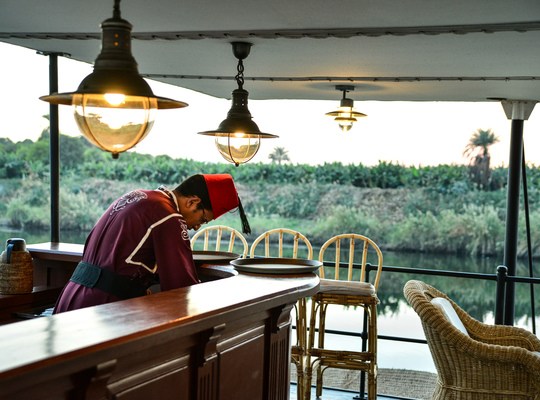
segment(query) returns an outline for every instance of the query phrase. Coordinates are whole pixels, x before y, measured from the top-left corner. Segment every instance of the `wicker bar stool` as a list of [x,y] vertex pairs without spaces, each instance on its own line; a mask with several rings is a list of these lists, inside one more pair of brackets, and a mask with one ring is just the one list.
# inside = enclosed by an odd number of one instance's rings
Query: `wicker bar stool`
[[[310,400],[312,375],[316,371],[316,396],[320,397],[322,393],[324,371],[328,368],[359,370],[367,374],[368,382],[368,400],[375,400],[377,393],[376,379],[377,375],[377,305],[379,301],[377,294],[377,290],[382,272],[383,258],[382,252],[374,241],[367,237],[359,234],[350,233],[337,235],[327,240],[322,246],[319,253],[319,261],[325,262],[325,254],[333,250],[335,253],[332,265],[328,260],[320,269],[319,275],[321,279],[319,292],[312,299],[312,305],[310,318],[304,390],[306,400]],[[358,307],[363,309],[363,320],[359,317],[359,322],[363,324],[363,336],[368,338],[362,342],[361,351],[353,351],[346,349],[335,350],[327,348],[325,341],[326,319],[329,305],[336,305]],[[371,283],[367,280],[368,274],[366,270],[368,264],[377,266]],[[333,269],[331,279],[325,279],[326,273]],[[315,333],[318,329],[318,339],[315,343]],[[342,262],[342,257],[348,261]],[[363,387],[363,381],[359,384]]]
[[[250,257],[254,257],[258,255],[266,257],[284,257],[284,248],[289,247],[292,251],[292,258],[297,258],[312,259],[313,253],[313,248],[308,238],[300,232],[291,229],[283,228],[275,228],[267,231],[263,233],[254,240],[250,249]],[[291,362],[296,365],[297,377],[297,399],[300,400],[304,399],[305,377],[305,365],[307,334],[307,321],[306,298],[300,298],[295,305],[296,321],[296,340],[295,344],[291,346]],[[271,246],[271,242],[273,244],[278,246]]]

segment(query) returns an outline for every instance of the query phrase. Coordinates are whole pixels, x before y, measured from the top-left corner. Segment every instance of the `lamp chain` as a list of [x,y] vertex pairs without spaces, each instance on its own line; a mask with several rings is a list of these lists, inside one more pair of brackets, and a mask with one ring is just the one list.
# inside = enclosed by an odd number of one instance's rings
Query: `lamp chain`
[[239,59],[237,69],[237,74],[235,77],[236,81],[238,85],[239,89],[243,89],[244,79],[244,67],[242,59]]

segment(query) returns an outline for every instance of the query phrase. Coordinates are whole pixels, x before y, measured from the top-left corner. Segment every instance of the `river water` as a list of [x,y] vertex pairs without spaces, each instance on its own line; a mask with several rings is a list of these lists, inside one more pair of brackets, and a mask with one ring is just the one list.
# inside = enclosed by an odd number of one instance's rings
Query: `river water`
[[[383,272],[378,293],[381,300],[378,317],[378,332],[380,336],[394,336],[419,339],[424,339],[421,323],[415,312],[409,307],[402,293],[403,286],[409,279],[418,279],[430,284],[448,295],[475,318],[487,323],[493,323],[494,319],[493,313],[495,302],[495,282],[410,273]],[[502,264],[502,257],[480,258],[451,255],[417,254],[394,252],[383,252],[385,266],[494,274],[498,265]],[[408,369],[422,371],[435,372],[435,368],[427,345],[380,339],[378,346],[378,364],[380,368]],[[361,332],[361,312],[357,310],[334,307],[328,317],[327,326],[332,329],[353,332]],[[531,296],[529,286],[525,284],[516,284],[515,325],[520,326],[532,331],[531,305]],[[8,238],[22,237],[30,244],[50,241],[50,232],[25,232],[0,228],[0,243],[4,244]],[[330,346],[353,349],[360,349],[360,338],[351,336],[329,335]],[[87,233],[78,233],[62,232],[60,241],[83,244]],[[518,262],[518,275],[529,276],[529,267],[523,262]],[[535,266],[534,276],[540,276],[540,272]],[[540,319],[536,318],[537,326]],[[540,310],[536,310],[537,316]]]

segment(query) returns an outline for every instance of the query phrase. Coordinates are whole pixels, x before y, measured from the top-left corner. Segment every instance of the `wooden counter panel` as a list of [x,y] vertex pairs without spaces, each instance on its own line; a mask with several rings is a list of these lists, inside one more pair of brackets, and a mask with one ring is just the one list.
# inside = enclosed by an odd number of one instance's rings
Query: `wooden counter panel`
[[[173,340],[159,343],[146,349],[135,349],[129,354],[110,361],[114,364],[101,390],[116,399],[151,399],[155,398],[160,400],[173,399],[189,399],[193,390],[191,383],[193,378],[191,368],[194,358],[193,350],[197,345],[196,337],[184,337]],[[92,375],[88,374],[88,378],[92,379]]]
[[265,364],[264,354],[265,346],[265,336],[262,334],[251,339],[238,344],[232,347],[219,352],[220,361],[219,376],[219,381],[227,384],[220,384],[222,398],[227,399],[263,399]]

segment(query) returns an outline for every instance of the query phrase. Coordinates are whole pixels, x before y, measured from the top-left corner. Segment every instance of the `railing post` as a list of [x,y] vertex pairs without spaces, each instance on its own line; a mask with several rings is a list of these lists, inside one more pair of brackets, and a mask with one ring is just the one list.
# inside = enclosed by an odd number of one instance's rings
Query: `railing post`
[[506,296],[506,286],[508,278],[508,268],[502,265],[497,267],[497,281],[496,292],[495,315],[495,324],[502,325],[504,322],[505,300]]

